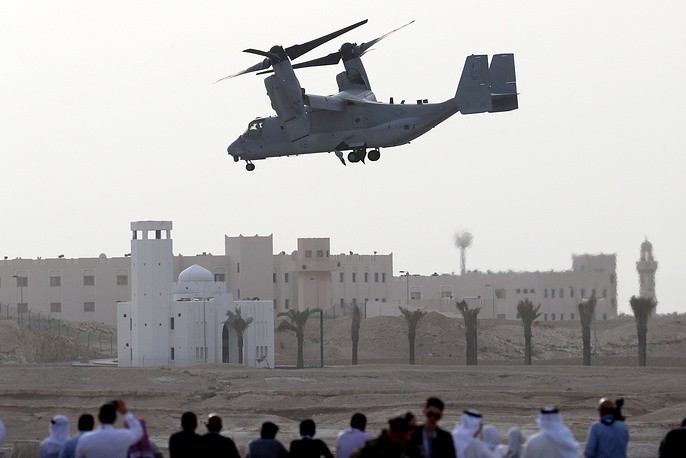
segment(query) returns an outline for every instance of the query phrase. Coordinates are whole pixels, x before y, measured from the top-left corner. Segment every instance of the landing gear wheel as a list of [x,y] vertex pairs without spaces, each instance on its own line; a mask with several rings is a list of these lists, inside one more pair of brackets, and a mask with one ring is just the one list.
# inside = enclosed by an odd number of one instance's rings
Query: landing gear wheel
[[246,166],[246,170],[249,171],[253,171],[255,169],[255,165],[252,163],[247,163]]
[[237,156],[234,156],[233,158],[235,163],[236,162],[237,162],[241,159]]
[[353,151],[348,154],[348,161],[352,163],[360,162],[359,161],[360,159],[355,151]]
[[378,149],[374,149],[374,150],[369,151],[367,155],[368,159],[373,162],[379,160],[380,158],[380,152]]

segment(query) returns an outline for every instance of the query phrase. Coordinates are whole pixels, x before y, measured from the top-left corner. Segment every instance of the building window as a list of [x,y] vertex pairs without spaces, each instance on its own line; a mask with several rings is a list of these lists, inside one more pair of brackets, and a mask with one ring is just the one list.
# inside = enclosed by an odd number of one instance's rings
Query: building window
[[175,328],[175,326],[174,317],[170,317],[170,330],[174,330]]
[[386,281],[386,273],[384,272],[382,272],[382,283],[385,283]]
[[61,277],[59,276],[51,276],[50,279],[50,286],[53,287],[61,287]]
[[128,284],[128,275],[117,275],[117,280],[116,278],[117,286],[127,286]]
[[172,346],[170,349],[170,359],[173,360],[175,359],[175,354],[174,349]]
[[214,281],[217,282],[225,282],[225,274],[223,273],[215,273],[214,276]]
[[591,291],[591,295],[592,297],[596,297],[596,290],[594,287]]
[[559,290],[559,296],[560,298],[564,298],[564,290],[565,289],[561,288]]
[[603,293],[602,297],[604,298],[607,297],[607,289],[603,289]]
[[580,294],[582,299],[585,298],[586,294],[585,293],[585,289],[582,288],[580,291]]
[[548,296],[548,289],[546,289],[548,288],[544,289],[544,298],[547,298]]
[[495,289],[495,295],[496,299],[505,299],[506,297],[506,290],[503,288],[498,288],[500,289]]
[[564,313],[561,313],[560,316],[560,321],[564,321]]
[[555,321],[556,318],[555,313],[551,313],[551,321]]
[[95,280],[93,279],[95,279],[94,275],[84,275],[83,278],[83,286],[94,286]]
[[519,294],[521,293],[521,290],[520,289],[516,289],[516,293]]
[[16,286],[19,287],[28,287],[28,277],[24,276],[17,276],[16,279]]
[[342,298],[341,297],[339,303],[342,308],[344,305],[344,299]]
[[535,294],[535,290],[532,288],[531,290],[530,288],[530,293],[533,294]]
[[446,299],[451,299],[452,297],[452,295],[451,291],[442,291],[441,294],[441,298]]
[[54,302],[50,303],[50,313],[61,313],[61,303],[57,302]]
[[277,281],[277,274],[275,273],[273,273],[273,283],[276,283]]
[[526,289],[523,289],[523,293],[526,294],[528,294],[529,290],[528,292],[528,289],[524,288]]
[[287,283],[289,282],[289,273],[285,273],[284,276],[284,282]]
[[610,273],[610,284],[614,284],[616,280],[616,276],[613,272],[611,275]]
[[569,288],[570,296],[572,298],[574,298],[574,288],[572,287]]
[[379,281],[379,273],[377,272],[375,273],[374,274],[374,279],[375,283],[378,283]]
[[289,309],[289,299],[285,299],[284,305],[285,307],[285,309]]
[[571,320],[575,320],[575,313],[571,313]]
[[324,256],[324,251],[322,250],[317,250],[317,257],[319,258],[323,258]]
[[544,313],[544,321],[548,321],[548,314],[546,313]]
[[344,272],[340,272],[339,275],[339,282],[344,282]]
[[95,312],[95,302],[84,302],[84,312]]
[[357,305],[357,300],[358,299],[354,298],[352,300],[352,305],[353,307]]
[[410,299],[413,300],[421,300],[421,291],[412,291],[410,294]]
[[312,250],[306,250],[305,253],[305,258],[312,258]]
[[368,274],[366,271],[364,274],[364,282],[367,283],[368,281]]
[[356,281],[356,274],[354,271],[352,274],[352,282],[355,283]]
[[552,289],[551,290],[551,297],[554,298],[555,298],[556,294],[556,290],[554,288]]
[[240,273],[240,264],[238,261],[237,266],[237,273]]

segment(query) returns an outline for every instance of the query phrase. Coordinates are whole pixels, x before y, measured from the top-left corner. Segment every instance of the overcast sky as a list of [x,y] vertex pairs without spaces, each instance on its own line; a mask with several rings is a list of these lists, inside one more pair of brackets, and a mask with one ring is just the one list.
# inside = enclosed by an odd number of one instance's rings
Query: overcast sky
[[[129,222],[135,220],[173,220],[174,252],[189,255],[205,251],[223,254],[223,235],[274,235],[274,252],[295,250],[297,237],[330,237],[332,253],[394,253],[394,269],[422,274],[459,272],[459,253],[452,242],[456,230],[469,229],[475,237],[467,258],[468,270],[569,270],[572,253],[617,253],[620,311],[629,312],[628,298],[639,291],[635,264],[644,235],[652,242],[658,263],[657,290],[660,312],[686,311],[679,287],[686,269],[684,185],[684,119],[686,62],[684,58],[686,3],[677,1],[525,1],[261,1],[257,2],[89,1],[0,3],[0,142],[3,188],[0,257],[66,257],[121,256],[129,251]],[[212,85],[214,81],[260,61],[241,50],[304,42],[366,18],[369,23],[301,58],[309,59],[333,52],[345,41],[366,42],[414,19],[416,23],[385,39],[363,58],[377,99],[444,101],[454,95],[466,55],[514,52],[521,109],[506,113],[455,116],[409,145],[384,150],[378,163],[341,165],[333,153],[258,161],[252,173],[226,155],[226,148],[256,116],[273,115],[261,76],[247,75]],[[301,84],[310,94],[336,93],[335,76],[343,66],[298,71]]]

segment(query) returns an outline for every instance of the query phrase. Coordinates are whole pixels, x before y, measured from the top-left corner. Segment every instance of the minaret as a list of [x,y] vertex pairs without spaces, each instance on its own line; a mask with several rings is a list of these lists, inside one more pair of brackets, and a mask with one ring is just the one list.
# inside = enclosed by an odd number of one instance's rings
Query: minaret
[[172,241],[171,237],[172,221],[139,221],[131,223],[132,236],[131,245],[131,301],[132,307],[131,342],[133,350],[131,357],[133,366],[155,366],[169,364],[169,344],[170,303],[172,296],[173,269]]
[[639,286],[640,284],[639,296],[643,298],[648,298],[657,301],[655,293],[655,274],[658,264],[653,257],[652,244],[646,239],[641,245],[640,258],[638,262],[636,263],[639,276]]

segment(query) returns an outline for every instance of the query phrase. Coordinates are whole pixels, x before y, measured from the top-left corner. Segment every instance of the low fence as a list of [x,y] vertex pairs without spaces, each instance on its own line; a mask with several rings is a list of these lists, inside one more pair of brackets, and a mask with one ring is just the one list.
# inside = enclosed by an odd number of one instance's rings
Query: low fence
[[93,350],[97,350],[105,356],[115,356],[117,351],[116,344],[116,331],[105,325],[93,322],[78,323],[64,320],[47,315],[41,312],[35,312],[30,309],[22,310],[10,305],[0,304],[0,319],[14,320],[20,328],[28,328],[35,331],[46,332],[52,335],[66,338]]

